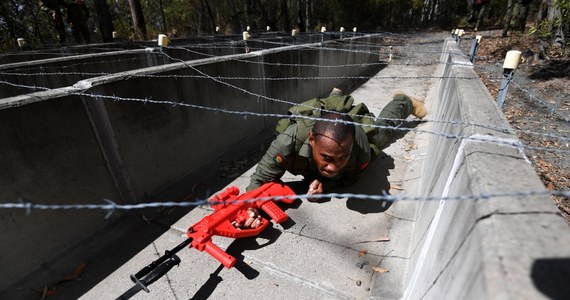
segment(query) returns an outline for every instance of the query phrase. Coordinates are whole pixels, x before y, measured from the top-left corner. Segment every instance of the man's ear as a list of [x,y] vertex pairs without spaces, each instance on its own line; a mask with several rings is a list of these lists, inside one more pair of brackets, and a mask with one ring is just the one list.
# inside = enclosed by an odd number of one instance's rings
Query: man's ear
[[314,136],[312,130],[309,133],[308,137],[309,141],[309,143],[311,146],[312,147],[314,143]]

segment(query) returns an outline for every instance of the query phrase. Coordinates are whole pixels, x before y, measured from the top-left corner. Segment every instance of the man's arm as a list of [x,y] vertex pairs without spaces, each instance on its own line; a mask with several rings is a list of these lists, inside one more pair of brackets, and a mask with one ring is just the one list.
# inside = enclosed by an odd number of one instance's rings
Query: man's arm
[[246,190],[249,191],[258,187],[265,183],[277,181],[281,178],[291,163],[288,159],[287,156],[291,154],[295,149],[296,125],[290,126],[273,141],[261,160],[258,164],[254,173],[251,177],[249,185]]

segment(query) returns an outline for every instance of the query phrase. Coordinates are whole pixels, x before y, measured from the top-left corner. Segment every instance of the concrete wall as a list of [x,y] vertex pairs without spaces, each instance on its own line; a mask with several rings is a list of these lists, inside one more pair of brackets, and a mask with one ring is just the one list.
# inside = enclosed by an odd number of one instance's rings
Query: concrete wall
[[[348,80],[337,76],[363,76],[378,71],[377,66],[344,68],[341,75],[336,69],[317,66],[377,62],[379,57],[371,52],[342,52],[326,50],[318,44],[304,46],[291,46],[228,56],[173,63],[85,79],[66,87],[0,99],[0,202],[13,202],[20,198],[36,203],[49,204],[72,203],[103,203],[104,198],[120,203],[134,203],[151,197],[229,151],[239,142],[257,135],[265,128],[273,126],[277,119],[223,113],[188,106],[212,107],[235,111],[284,114],[289,105],[278,100],[297,102],[328,94],[333,87]],[[32,212],[30,216],[20,211],[2,210],[0,214],[2,237],[0,263],[3,269],[0,290],[10,285],[39,268],[50,268],[50,261],[105,227],[104,212],[84,210],[41,212]],[[366,44],[379,41],[372,37],[365,37],[355,42]],[[349,49],[355,47],[348,41],[334,46]],[[185,196],[192,192],[188,187],[175,196]],[[166,104],[143,102],[144,99],[170,102]],[[197,78],[190,75],[210,76],[226,79]],[[118,71],[129,66],[116,66],[109,73]],[[120,97],[124,100],[104,98],[95,95]],[[267,80],[280,77],[294,77],[286,80]],[[62,81],[73,83],[76,78],[72,77]],[[319,77],[332,77],[326,80],[318,80]],[[137,60],[136,51],[130,53]]]
[[[421,202],[418,207],[412,247],[413,251],[404,299],[496,299],[541,299],[549,293],[544,291],[543,281],[559,282],[558,274],[542,274],[538,279],[531,273],[537,263],[551,261],[550,269],[570,257],[570,248],[559,245],[570,245],[570,236],[567,225],[557,213],[556,207],[548,196],[516,196],[512,197],[496,197],[473,200],[446,200]],[[511,145],[519,143],[515,135],[470,124],[486,124],[492,127],[510,128],[506,119],[481,81],[460,78],[477,76],[467,58],[460,53],[454,41],[446,41],[442,57],[443,68],[441,80],[431,118],[437,120],[461,121],[463,125],[439,123],[433,123],[432,131],[454,136],[460,135],[467,138],[459,139],[431,134],[422,176],[420,191],[422,195],[449,197],[466,195],[502,192],[506,193],[545,190],[541,182],[522,151]]]
[[[123,71],[170,63],[171,59],[163,55],[157,50],[153,51],[141,50],[117,51],[92,54],[86,54],[69,57],[64,57],[0,65],[0,80],[8,82],[14,85],[4,85],[0,92],[0,98],[6,98],[38,91],[63,87],[75,84],[77,81],[106,74],[115,73]],[[22,86],[36,87],[35,89]]]
[[339,37],[335,35],[308,35],[294,39],[289,36],[278,37],[274,34],[259,35],[264,39],[253,39],[247,42],[243,41],[241,36],[230,36],[188,39],[174,39],[169,47],[165,48],[157,47],[156,42],[148,42],[136,44],[102,44],[91,47],[79,46],[50,50],[13,53],[0,57],[0,80],[11,84],[1,84],[0,98],[12,97],[39,91],[69,86],[81,80],[124,71],[162,65],[175,62],[193,60],[244,53],[280,47],[298,42],[305,43],[312,43]]

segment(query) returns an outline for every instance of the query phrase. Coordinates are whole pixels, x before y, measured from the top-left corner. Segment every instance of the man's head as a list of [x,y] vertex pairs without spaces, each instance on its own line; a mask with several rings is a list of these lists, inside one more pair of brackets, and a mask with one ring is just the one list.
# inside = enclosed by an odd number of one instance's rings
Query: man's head
[[342,122],[353,122],[349,116],[336,113],[326,113],[321,116],[322,120],[318,120],[309,134],[309,142],[312,149],[312,155],[316,165],[321,175],[328,178],[333,178],[340,174],[348,162],[351,153],[355,135],[355,128],[354,124],[348,124]]

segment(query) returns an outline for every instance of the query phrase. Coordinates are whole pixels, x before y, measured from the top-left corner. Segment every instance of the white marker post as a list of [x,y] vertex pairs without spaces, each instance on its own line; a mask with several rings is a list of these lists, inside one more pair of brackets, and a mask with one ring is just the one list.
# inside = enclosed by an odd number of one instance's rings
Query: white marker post
[[294,45],[296,44],[296,40],[298,35],[299,35],[299,29],[292,29],[291,36],[292,36],[293,44]]
[[459,29],[458,38],[459,36],[458,41],[458,47],[460,46],[462,39],[462,38],[464,34],[464,30],[462,28],[460,31]]
[[512,50],[507,52],[504,63],[503,68],[503,79],[501,83],[497,100],[498,105],[501,109],[505,101],[506,94],[507,92],[508,86],[513,77],[514,73],[520,62],[522,55],[522,51]]
[[23,50],[27,47],[27,40],[23,38],[18,38],[17,41],[17,43],[21,52]]
[[[245,53],[249,53],[251,50],[248,46],[248,45],[247,41],[251,39],[251,36],[248,31],[244,31],[243,34],[243,39],[245,46]],[[248,27],[249,29],[249,26]]]
[[159,34],[158,39],[158,45],[161,47],[168,47],[170,42],[170,40],[167,35],[163,34]]

